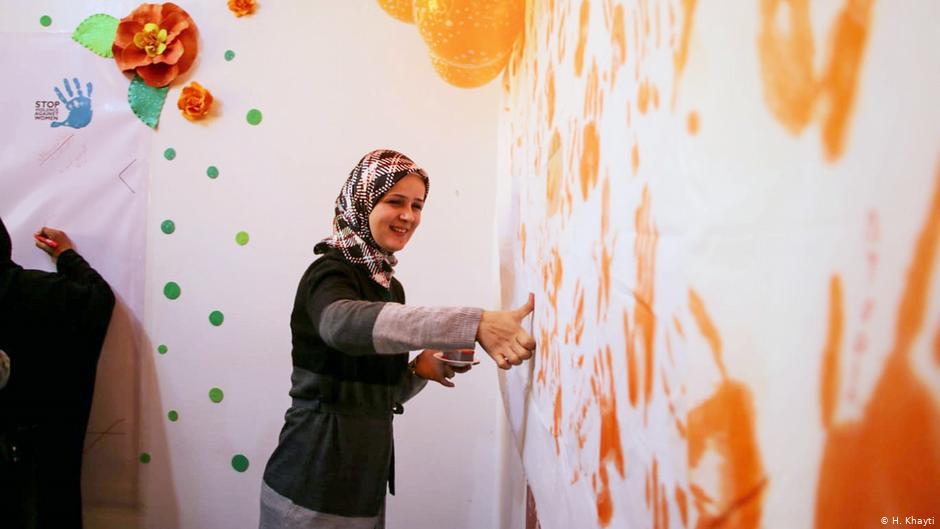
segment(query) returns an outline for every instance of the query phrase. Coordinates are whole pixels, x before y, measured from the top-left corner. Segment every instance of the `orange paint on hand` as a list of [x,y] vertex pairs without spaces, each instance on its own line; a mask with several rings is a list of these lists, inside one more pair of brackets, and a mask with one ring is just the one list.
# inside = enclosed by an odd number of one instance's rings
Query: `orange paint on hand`
[[891,513],[932,513],[915,515],[925,517],[936,511],[940,486],[940,407],[921,378],[913,370],[911,355],[914,343],[923,329],[931,281],[936,274],[936,255],[940,241],[940,167],[938,167],[933,194],[924,224],[917,238],[898,309],[894,342],[880,377],[860,419],[832,426],[828,433],[821,461],[816,503],[815,526],[820,529],[832,527],[860,527]]
[[591,189],[596,186],[599,163],[599,138],[594,123],[590,122],[584,127],[583,134],[583,142],[580,166],[580,180],[581,184],[582,198],[586,200]]
[[697,112],[693,111],[688,114],[687,121],[687,126],[688,132],[692,135],[696,135],[699,130],[699,117]]
[[821,372],[820,395],[821,415],[823,426],[827,430],[831,425],[837,402],[840,385],[839,354],[842,342],[844,313],[841,280],[837,274],[831,278],[830,286],[829,324],[828,333],[822,356],[823,364]]

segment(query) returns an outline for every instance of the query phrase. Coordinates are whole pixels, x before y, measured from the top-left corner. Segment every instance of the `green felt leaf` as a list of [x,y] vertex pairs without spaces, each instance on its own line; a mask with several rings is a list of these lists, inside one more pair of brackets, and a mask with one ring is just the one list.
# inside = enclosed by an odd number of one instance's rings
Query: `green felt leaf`
[[136,116],[148,126],[155,129],[157,127],[162,110],[169,87],[156,88],[146,84],[139,75],[135,75],[130,84],[128,92],[128,101],[132,110]]
[[95,14],[82,21],[73,33],[72,38],[77,42],[98,55],[107,58],[113,58],[112,45],[116,35],[117,28],[119,24],[119,19],[106,14]]

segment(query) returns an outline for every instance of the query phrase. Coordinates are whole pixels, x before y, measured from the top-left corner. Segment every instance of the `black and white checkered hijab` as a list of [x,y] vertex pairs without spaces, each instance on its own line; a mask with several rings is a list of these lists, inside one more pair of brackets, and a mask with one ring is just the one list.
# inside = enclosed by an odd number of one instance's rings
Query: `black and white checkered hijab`
[[425,199],[429,185],[429,179],[426,172],[405,155],[394,150],[380,149],[366,154],[352,170],[337,198],[331,236],[319,242],[313,250],[318,254],[324,253],[330,248],[340,250],[347,261],[366,268],[373,280],[385,287],[389,287],[397,260],[393,254],[381,248],[372,236],[369,223],[369,217],[375,205],[397,182],[409,174],[419,175],[425,183]]

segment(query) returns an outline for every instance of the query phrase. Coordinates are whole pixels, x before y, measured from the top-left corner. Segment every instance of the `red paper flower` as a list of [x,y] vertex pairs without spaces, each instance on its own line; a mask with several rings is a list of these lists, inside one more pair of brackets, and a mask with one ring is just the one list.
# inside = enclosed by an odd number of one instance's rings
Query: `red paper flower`
[[112,47],[112,51],[118,67],[123,71],[135,70],[145,83],[154,87],[165,87],[178,76],[188,71],[196,58],[198,47],[198,30],[193,20],[183,9],[172,3],[161,4],[142,4],[129,15],[120,21]]

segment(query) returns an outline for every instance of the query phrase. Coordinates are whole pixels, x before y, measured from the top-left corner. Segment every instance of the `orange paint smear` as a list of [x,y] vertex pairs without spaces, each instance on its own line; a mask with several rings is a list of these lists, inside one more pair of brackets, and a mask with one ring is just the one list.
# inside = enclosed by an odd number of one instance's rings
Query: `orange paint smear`
[[655,40],[656,46],[658,49],[661,45],[661,20],[660,7],[659,3],[656,4],[655,19]]
[[547,171],[546,194],[546,202],[547,214],[550,218],[562,210],[562,202],[564,179],[564,167],[563,148],[559,132],[557,129],[553,131],[550,145]]
[[697,112],[693,111],[688,114],[687,123],[687,128],[690,135],[696,135],[699,130],[699,117]]
[[635,142],[631,150],[631,165],[634,175],[637,174],[640,163],[638,144]]
[[539,346],[536,350],[538,355],[538,369],[536,378],[536,382],[544,386],[548,383],[546,378],[547,372],[546,369],[550,355],[550,351],[552,346],[549,340],[549,334],[547,329],[542,328],[540,331],[540,335]]
[[673,317],[673,323],[676,330],[680,337],[685,338],[684,330],[677,316],[675,314]]
[[584,291],[578,278],[575,288],[575,312],[573,325],[575,334],[574,339],[576,345],[580,345],[581,338],[585,329],[584,310]]
[[595,364],[596,384],[592,379],[592,385],[598,404],[600,415],[599,471],[600,483],[600,490],[597,494],[597,503],[598,523],[602,526],[608,526],[613,512],[613,506],[610,495],[607,465],[612,463],[622,479],[625,473],[623,452],[620,436],[620,429],[617,413],[615,388],[612,370],[612,352],[609,344],[605,349],[600,362]]
[[583,112],[584,116],[594,118],[601,112],[601,96],[598,75],[597,63],[593,61],[590,69],[584,91],[585,95],[585,102]]
[[[760,526],[764,491],[767,481],[755,433],[755,413],[751,391],[742,383],[728,378],[721,357],[721,341],[717,329],[708,313],[702,300],[694,290],[689,289],[689,306],[700,331],[710,345],[717,365],[722,375],[722,380],[715,392],[707,399],[688,413],[688,458],[692,482],[690,486],[698,513],[697,528],[731,527],[743,529],[755,529]],[[694,482],[695,471],[708,449],[720,460],[717,490],[710,497],[703,488]]]
[[660,511],[659,509],[660,517],[660,522],[658,527],[661,529],[669,529],[669,515],[667,499],[667,495],[665,485],[661,485],[660,500]]
[[840,386],[839,353],[843,338],[844,317],[843,300],[841,281],[839,275],[834,275],[830,281],[829,328],[825,346],[822,354],[823,362],[821,373],[820,394],[821,416],[823,425],[826,430],[831,426],[837,401]]
[[626,62],[627,58],[627,52],[625,32],[624,11],[622,4],[619,4],[614,8],[611,32],[612,45],[613,65],[612,71],[614,72]]
[[692,470],[698,467],[707,448],[713,450],[720,459],[718,492],[708,501],[696,502],[698,513],[697,528],[732,527],[742,529],[757,529],[760,525],[764,490],[767,483],[755,434],[754,408],[750,390],[741,383],[733,380],[724,380],[712,396],[688,413],[688,460]]
[[653,384],[653,350],[656,320],[653,308],[654,301],[655,263],[658,234],[651,221],[649,188],[645,185],[643,191],[641,202],[635,213],[636,240],[634,246],[634,252],[636,256],[636,277],[634,319],[635,331],[641,335],[644,357],[644,389],[645,401],[647,406],[652,398]]
[[547,75],[546,97],[547,113],[547,127],[550,128],[553,126],[554,113],[555,109],[555,76],[550,66]]
[[521,247],[521,257],[524,264],[526,257],[527,233],[526,229],[526,225],[523,221],[520,226],[520,233],[519,235]]
[[[830,44],[826,65],[818,76],[814,73],[813,60],[815,49],[808,0],[762,0],[760,14],[761,18],[758,45],[765,101],[773,116],[792,134],[799,134],[816,114],[822,118],[822,141],[826,158],[830,161],[838,159],[844,151],[848,122],[853,106],[871,19],[873,0],[847,0],[834,22],[829,36]],[[785,27],[778,27],[778,13],[785,5],[788,15]]]
[[650,84],[648,80],[644,80],[639,85],[637,93],[637,107],[640,113],[644,115],[648,111],[651,93],[650,88]]
[[688,527],[688,509],[686,493],[681,488],[677,486],[674,491],[675,496],[675,500],[679,510],[680,518],[683,527]]
[[599,138],[594,123],[590,122],[584,127],[583,134],[583,145],[580,164],[580,171],[582,198],[586,200],[591,189],[596,186],[599,163]]
[[849,0],[838,16],[833,32],[833,46],[830,62],[821,80],[822,89],[828,97],[829,106],[823,119],[823,142],[827,158],[831,161],[837,159],[844,152],[847,123],[854,103],[863,54],[871,21],[872,0]]
[[688,59],[688,53],[693,25],[696,0],[681,0],[682,4],[683,18],[682,28],[680,38],[679,49],[674,52],[673,63],[674,61],[674,69],[673,88],[671,98],[671,105],[674,109],[676,100],[678,84],[680,80]]
[[554,404],[553,423],[552,434],[555,441],[556,455],[560,455],[560,445],[559,438],[561,433],[562,409],[562,391],[560,383],[556,389]]
[[610,204],[610,179],[607,175],[602,186],[600,242],[600,256],[596,258],[599,276],[596,312],[596,318],[599,324],[602,318],[606,318],[607,308],[609,304],[609,297],[611,278],[611,267],[613,256],[608,244],[607,239],[609,228]]
[[933,345],[934,360],[940,367],[940,328],[939,326],[934,338]]
[[580,76],[583,69],[584,56],[588,32],[590,9],[590,5],[587,0],[583,0],[581,4],[580,11],[579,27],[578,40],[574,58],[574,67],[576,76]]
[[628,392],[630,404],[635,408],[637,405],[639,384],[638,381],[638,370],[636,354],[634,345],[629,327],[629,316],[625,308],[623,314],[623,320],[626,348],[628,379]]
[[674,421],[674,424],[681,438],[686,438],[686,431],[684,426],[676,411],[674,403],[671,397],[669,386],[664,372],[660,372],[661,376],[661,381],[664,389],[664,393],[667,399],[668,406],[668,410]]
[[925,222],[917,238],[898,309],[894,342],[880,377],[860,420],[832,426],[828,433],[821,462],[817,492],[815,523],[816,528],[841,527],[860,527],[891,513],[901,513],[927,517],[936,512],[940,485],[940,408],[922,379],[914,373],[911,360],[913,344],[923,329],[930,284],[935,272],[940,229],[940,166],[938,166],[933,194]]
[[689,308],[692,313],[699,330],[708,342],[713,354],[714,360],[721,374],[722,379],[727,379],[727,374],[722,357],[722,346],[720,337],[717,330],[706,311],[704,303],[698,294],[690,288],[689,293]]

